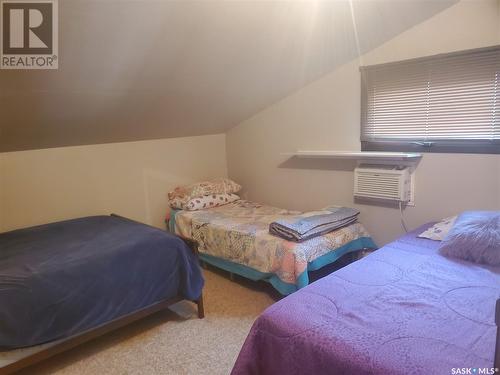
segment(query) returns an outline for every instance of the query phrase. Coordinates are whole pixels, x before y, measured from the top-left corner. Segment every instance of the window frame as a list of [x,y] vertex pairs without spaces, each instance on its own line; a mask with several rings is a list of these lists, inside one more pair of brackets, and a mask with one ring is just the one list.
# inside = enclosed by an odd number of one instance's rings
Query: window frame
[[[375,67],[385,67],[417,62],[426,62],[444,57],[466,55],[497,50],[500,55],[500,45],[488,47],[435,55],[417,58],[382,64],[366,66],[360,66],[361,84],[361,116],[360,131],[361,151],[383,151],[406,152],[450,153],[494,154],[500,154],[500,140],[476,140],[470,139],[458,140],[454,139],[444,140],[431,140],[427,141],[402,139],[386,140],[363,140],[363,129],[368,123],[368,111],[369,89],[367,86],[366,75],[369,69]],[[500,97],[498,97],[499,107],[494,112],[500,110]],[[500,87],[498,87],[499,91],[500,96]],[[495,122],[495,130],[497,125]]]

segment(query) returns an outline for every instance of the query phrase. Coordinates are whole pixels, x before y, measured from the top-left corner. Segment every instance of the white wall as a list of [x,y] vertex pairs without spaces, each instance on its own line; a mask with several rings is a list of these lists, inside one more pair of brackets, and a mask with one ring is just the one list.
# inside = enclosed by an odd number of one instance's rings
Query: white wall
[[0,154],[0,232],[22,227],[82,216],[115,213],[149,224],[162,227],[167,207],[166,193],[177,185],[220,176],[227,176],[225,148],[225,135],[206,136],[96,145],[58,148],[6,153]]
[[[245,186],[248,198],[276,205],[296,209],[312,209],[331,204],[354,205],[352,195],[353,182],[352,163],[315,161],[283,164],[287,158],[279,153],[301,150],[359,150],[360,88],[359,64],[368,65],[466,49],[500,44],[500,2],[495,0],[461,1],[441,13],[405,32],[357,60],[346,64],[319,80],[307,86],[227,132],[227,145],[229,176]],[[416,174],[416,206],[406,209],[408,225],[414,227],[468,209],[500,209],[500,155],[430,154],[426,154],[418,167]],[[399,213],[396,209],[369,205],[358,205],[362,212],[361,219],[380,245],[401,235]]]

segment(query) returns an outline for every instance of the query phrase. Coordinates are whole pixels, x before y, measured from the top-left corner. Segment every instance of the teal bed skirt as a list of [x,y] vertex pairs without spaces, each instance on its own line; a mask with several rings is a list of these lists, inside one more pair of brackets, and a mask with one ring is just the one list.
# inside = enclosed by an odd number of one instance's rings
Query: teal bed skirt
[[[325,254],[308,263],[307,269],[297,278],[297,284],[292,284],[282,281],[275,273],[264,273],[247,266],[236,263],[217,257],[212,256],[201,252],[199,256],[202,261],[206,263],[234,274],[236,274],[254,281],[265,281],[270,283],[276,290],[283,295],[288,295],[308,285],[309,283],[309,277],[308,272],[312,271],[316,271],[325,266],[333,263],[346,254],[364,249],[376,249],[377,247],[371,237],[361,237],[338,248],[334,251]],[[169,224],[169,231],[175,234],[175,216],[177,211],[172,209]]]

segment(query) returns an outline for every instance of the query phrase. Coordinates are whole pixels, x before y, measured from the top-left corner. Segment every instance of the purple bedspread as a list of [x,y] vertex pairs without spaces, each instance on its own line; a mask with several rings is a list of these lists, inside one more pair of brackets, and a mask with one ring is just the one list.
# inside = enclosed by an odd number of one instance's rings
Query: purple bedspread
[[438,242],[415,237],[426,228],[422,227],[366,257],[320,280],[272,305],[255,322],[234,366],[232,374],[452,374],[454,368],[492,368],[493,364],[496,330],[494,320],[495,300],[500,297],[500,269],[443,257],[437,252]]

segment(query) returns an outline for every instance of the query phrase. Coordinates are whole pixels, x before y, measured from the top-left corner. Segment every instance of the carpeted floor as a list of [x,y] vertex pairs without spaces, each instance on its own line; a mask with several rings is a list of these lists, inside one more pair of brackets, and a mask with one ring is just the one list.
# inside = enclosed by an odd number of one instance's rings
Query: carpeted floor
[[253,322],[260,313],[279,298],[267,284],[249,282],[238,278],[236,282],[230,281],[227,274],[205,270],[206,287],[204,292],[205,300],[206,318],[201,320],[197,318],[195,306],[187,302],[182,302],[172,307],[177,312],[167,311],[161,312],[62,354],[23,371],[22,375],[33,374],[142,374],[229,374],[236,358]]

